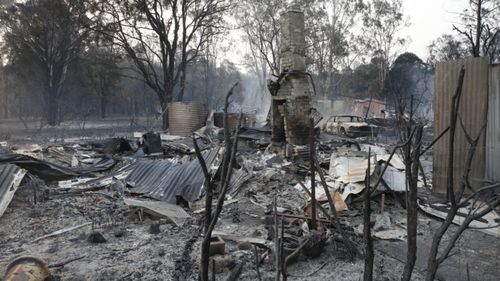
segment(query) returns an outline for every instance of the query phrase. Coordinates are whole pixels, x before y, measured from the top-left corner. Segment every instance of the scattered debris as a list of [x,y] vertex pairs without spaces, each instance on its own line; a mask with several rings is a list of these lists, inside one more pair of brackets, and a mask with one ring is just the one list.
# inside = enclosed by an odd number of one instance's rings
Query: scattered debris
[[149,228],[149,233],[155,235],[161,233],[160,224],[158,223],[152,223]]
[[53,163],[28,156],[9,152],[4,153],[0,152],[0,163],[7,163],[14,164],[29,171],[31,173],[47,181],[54,181],[65,180],[98,172],[102,172],[110,169],[117,163],[113,158],[103,158],[92,164],[91,166],[78,168],[72,168]]
[[[494,210],[492,210],[480,218],[472,221],[469,228],[478,230],[493,236],[500,238],[500,215]],[[447,202],[441,203],[434,203],[426,202],[423,200],[418,200],[418,207],[423,211],[428,214],[442,219],[446,219],[450,206]],[[460,208],[457,213],[452,222],[460,226],[468,215],[478,213],[484,210],[487,205],[483,202],[477,202],[474,206],[471,201],[468,206]]]
[[104,243],[108,242],[107,241],[101,233],[97,231],[93,231],[88,235],[87,240],[87,242],[95,244]]
[[[127,261],[125,257],[136,260],[153,253],[151,258],[143,261],[157,277],[158,262],[165,263],[169,271],[158,274],[164,280],[176,275],[179,280],[197,279],[199,274],[200,241],[205,239],[203,230],[206,226],[207,207],[212,220],[217,212],[207,248],[209,271],[219,279],[266,280],[279,273],[287,277],[301,276],[289,272],[300,272],[302,266],[310,264],[310,275],[321,274],[336,257],[360,256],[360,238],[364,233],[364,212],[360,202],[368,200],[371,215],[366,216],[374,246],[380,243],[394,245],[407,240],[407,227],[401,202],[406,192],[406,166],[400,151],[390,144],[376,143],[377,139],[347,139],[309,127],[307,136],[293,126],[284,124],[284,140],[300,143],[306,136],[311,142],[305,145],[271,142],[272,133],[280,133],[266,128],[241,128],[236,135],[230,132],[224,136],[224,129],[208,125],[193,132],[197,146],[191,137],[153,133],[138,133],[131,139],[122,136],[100,140],[81,140],[77,143],[52,143],[48,146],[19,146],[14,152],[8,144],[0,152],[0,213],[7,224],[17,219],[17,212],[22,211],[23,221],[14,225],[15,235],[5,228],[0,233],[1,242],[7,246],[6,259],[16,258],[22,252],[33,249],[48,255],[58,252],[57,262],[42,256],[66,276],[88,261],[85,257],[91,256],[106,265],[111,275],[100,269],[96,276],[107,279],[119,278],[145,279],[112,264]],[[492,212],[474,221],[470,226],[497,236],[500,220],[496,212]],[[418,207],[426,213],[442,218],[448,213],[448,205],[421,200]],[[423,179],[430,178],[432,154],[428,153],[425,165],[417,178],[420,191],[425,192]],[[463,214],[482,210],[479,201],[474,210],[470,206],[460,210],[453,222],[459,224]],[[94,243],[103,243],[113,249],[113,254],[97,252],[98,248]],[[89,252],[84,256],[72,250],[72,246]],[[349,266],[358,267],[361,259],[353,259]],[[15,244],[32,240],[22,248]],[[429,232],[427,223],[418,228]],[[227,139],[233,146],[228,150]],[[94,268],[104,267],[93,263]]]
[[219,236],[212,236],[210,244],[209,253],[210,256],[217,255],[224,255],[225,253],[225,241]]
[[91,222],[88,222],[83,224],[71,227],[58,230],[43,236],[37,238],[31,241],[31,243],[34,243],[44,239],[56,236],[72,231],[88,226],[92,224]]
[[0,217],[3,215],[8,206],[11,201],[23,178],[26,173],[26,171],[14,165],[10,164],[0,164]]

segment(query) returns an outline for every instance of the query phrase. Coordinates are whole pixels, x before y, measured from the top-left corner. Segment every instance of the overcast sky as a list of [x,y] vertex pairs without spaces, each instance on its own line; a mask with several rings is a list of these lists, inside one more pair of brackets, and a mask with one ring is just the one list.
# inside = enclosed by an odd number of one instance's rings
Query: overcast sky
[[459,22],[457,13],[462,11],[468,4],[468,0],[403,0],[404,4],[404,14],[410,17],[411,26],[405,29],[403,33],[409,36],[411,40],[407,50],[414,53],[425,60],[427,57],[427,46],[435,39],[444,33],[455,34],[452,28],[452,24]]

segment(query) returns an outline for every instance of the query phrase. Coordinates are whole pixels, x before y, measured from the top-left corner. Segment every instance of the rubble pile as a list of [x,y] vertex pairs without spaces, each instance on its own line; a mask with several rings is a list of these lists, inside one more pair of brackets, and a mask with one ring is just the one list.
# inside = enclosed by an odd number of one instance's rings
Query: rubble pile
[[[199,253],[205,207],[206,182],[196,157],[192,138],[161,134],[148,133],[129,138],[113,138],[101,142],[83,141],[68,143],[33,144],[20,146],[4,143],[0,155],[2,181],[0,242],[3,254],[0,264],[5,267],[17,258],[33,256],[45,263],[53,275],[72,280],[155,280],[159,279],[198,280],[200,257]],[[236,161],[220,218],[212,234],[210,271],[220,277],[238,275],[241,280],[256,280],[256,275],[268,281],[275,273],[276,236],[283,242],[282,255],[286,257],[285,269],[289,277],[302,278],[317,276],[317,280],[336,274],[340,280],[352,280],[352,276],[361,276],[362,260],[348,260],[348,250],[330,216],[329,198],[333,198],[335,209],[351,240],[360,246],[363,230],[361,196],[365,188],[365,174],[370,161],[370,182],[377,182],[383,165],[389,164],[379,187],[373,195],[372,233],[374,238],[383,241],[404,241],[406,235],[404,205],[405,183],[404,163],[398,154],[390,157],[390,146],[357,139],[348,139],[319,132],[316,138],[316,151],[320,168],[314,179],[317,205],[316,229],[311,228],[312,212],[310,165],[308,158],[300,155],[286,157],[286,147],[272,142],[270,129],[242,128]],[[207,126],[195,133],[210,174],[217,179],[225,148],[219,128]],[[379,268],[375,270],[376,276],[392,276],[397,279],[397,268],[405,264],[383,253]],[[389,260],[398,265],[389,270],[382,265]],[[425,188],[422,174],[418,185]],[[321,186],[323,175],[327,189]],[[368,149],[372,156],[368,160]],[[426,204],[427,212],[432,212]]]

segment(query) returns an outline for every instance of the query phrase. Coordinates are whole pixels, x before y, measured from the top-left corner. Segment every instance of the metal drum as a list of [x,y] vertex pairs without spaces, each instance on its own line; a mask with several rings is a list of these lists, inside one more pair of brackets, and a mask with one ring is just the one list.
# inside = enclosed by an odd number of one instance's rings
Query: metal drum
[[41,260],[35,257],[28,256],[19,258],[10,263],[7,268],[6,274],[3,280],[6,281],[40,281],[49,280],[52,276],[46,264]]

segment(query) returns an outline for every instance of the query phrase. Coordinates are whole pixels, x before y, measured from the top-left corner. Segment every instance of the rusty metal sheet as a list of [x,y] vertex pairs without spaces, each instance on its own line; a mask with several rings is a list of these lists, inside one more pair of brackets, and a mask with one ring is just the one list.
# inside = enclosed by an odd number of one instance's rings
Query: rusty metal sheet
[[[465,73],[462,97],[460,103],[459,113],[464,122],[465,127],[472,136],[476,135],[487,118],[488,90],[488,71],[489,67],[487,58],[469,58],[460,60],[437,63],[436,67],[435,76],[435,98],[434,121],[434,136],[437,136],[449,126],[450,122],[449,118],[451,101],[457,87],[460,69],[464,65]],[[446,193],[446,184],[448,161],[448,150],[449,134],[447,134],[435,144],[433,151],[433,191],[437,193]],[[464,165],[469,145],[462,129],[458,124],[455,138],[454,163],[453,167],[454,173],[454,185],[456,188],[464,172]],[[484,133],[479,142],[473,161],[471,174],[472,178],[472,184],[477,185],[477,180],[485,178],[485,140]]]
[[488,180],[500,181],[500,105],[500,64],[490,66],[489,87],[488,121],[486,137],[486,175]]

